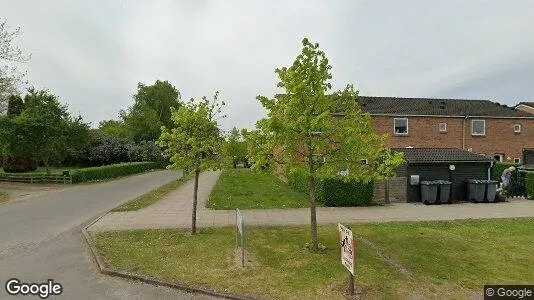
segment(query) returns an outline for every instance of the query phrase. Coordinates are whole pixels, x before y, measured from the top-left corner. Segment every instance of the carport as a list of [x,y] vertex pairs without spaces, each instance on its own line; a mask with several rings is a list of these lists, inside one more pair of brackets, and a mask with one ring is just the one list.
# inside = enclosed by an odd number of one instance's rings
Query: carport
[[452,182],[451,189],[451,200],[454,202],[466,200],[466,181],[469,179],[476,179],[485,180],[490,178],[490,169],[493,163],[493,158],[488,157],[470,152],[465,150],[453,148],[394,148],[393,151],[404,152],[406,163],[397,169],[397,177],[406,177],[407,183],[407,198],[408,202],[421,202],[420,189],[420,181],[447,180]]

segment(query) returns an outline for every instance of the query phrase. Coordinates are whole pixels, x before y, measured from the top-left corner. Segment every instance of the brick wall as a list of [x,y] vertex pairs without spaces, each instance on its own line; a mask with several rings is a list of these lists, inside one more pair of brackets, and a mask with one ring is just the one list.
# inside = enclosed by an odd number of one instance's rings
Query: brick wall
[[[462,118],[430,117],[408,117],[408,135],[393,135],[393,121],[394,117],[388,116],[372,116],[372,123],[375,131],[390,134],[389,147],[406,147],[410,146],[424,148],[462,148],[467,149],[472,148],[473,153],[481,153],[491,156],[502,153],[504,156],[505,161],[513,162],[513,158],[522,158],[522,148],[534,148],[534,119],[492,119],[486,118],[486,136],[473,136],[471,133],[471,122],[473,118],[466,119]],[[439,123],[447,123],[447,132],[442,134],[439,130]],[[514,124],[521,124],[521,133],[514,133]],[[462,141],[462,130],[465,119],[465,142]]]

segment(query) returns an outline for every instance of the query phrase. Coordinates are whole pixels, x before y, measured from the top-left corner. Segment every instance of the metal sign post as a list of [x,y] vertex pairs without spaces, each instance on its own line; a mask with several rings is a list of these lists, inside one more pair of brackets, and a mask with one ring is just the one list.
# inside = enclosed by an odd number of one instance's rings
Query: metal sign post
[[241,262],[243,268],[244,266],[244,219],[242,214],[240,210],[236,208],[236,247],[242,246],[241,247]]
[[341,254],[341,263],[347,268],[348,272],[348,290],[349,296],[354,296],[354,275],[355,253],[355,245],[352,232],[350,229],[338,223],[338,228],[340,240]]

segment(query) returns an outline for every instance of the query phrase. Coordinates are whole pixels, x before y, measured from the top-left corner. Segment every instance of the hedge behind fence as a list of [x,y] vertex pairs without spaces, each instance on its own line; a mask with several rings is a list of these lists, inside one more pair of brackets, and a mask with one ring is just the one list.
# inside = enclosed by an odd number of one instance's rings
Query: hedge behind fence
[[92,167],[76,170],[72,172],[72,182],[75,183],[98,180],[114,178],[132,174],[141,173],[149,170],[162,168],[163,167],[161,163],[153,162],[134,162],[130,163],[125,163],[115,164],[98,167]]
[[[365,182],[353,181],[345,182],[339,179],[319,179],[316,184],[316,197],[318,201],[323,202],[327,206],[333,207],[350,206],[367,206],[371,204],[373,196],[374,186],[374,182],[364,183]],[[288,176],[288,184],[298,191],[308,194],[308,177],[303,174],[295,172]]]

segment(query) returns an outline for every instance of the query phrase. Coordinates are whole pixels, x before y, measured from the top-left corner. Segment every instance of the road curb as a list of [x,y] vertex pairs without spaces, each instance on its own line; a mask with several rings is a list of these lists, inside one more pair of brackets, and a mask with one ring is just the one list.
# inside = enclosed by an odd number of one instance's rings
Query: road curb
[[110,276],[118,277],[130,280],[138,281],[157,286],[163,286],[191,293],[195,293],[227,299],[242,300],[254,300],[265,299],[263,298],[227,293],[223,293],[205,288],[177,282],[171,282],[147,276],[144,276],[134,273],[122,271],[112,268],[106,266],[103,258],[95,245],[91,235],[87,229],[106,215],[110,211],[108,211],[95,219],[85,226],[82,227],[82,234],[86,243],[90,249],[91,253],[95,260],[100,273]]

